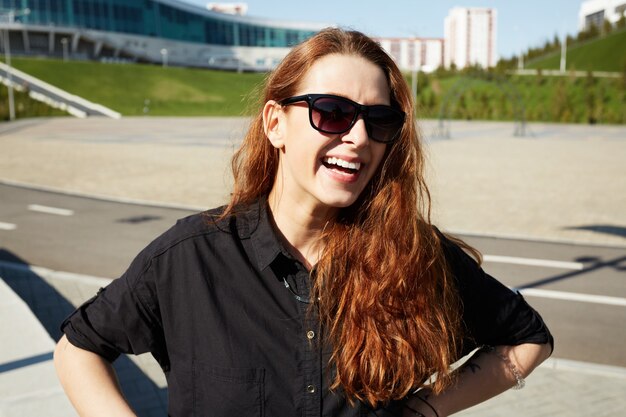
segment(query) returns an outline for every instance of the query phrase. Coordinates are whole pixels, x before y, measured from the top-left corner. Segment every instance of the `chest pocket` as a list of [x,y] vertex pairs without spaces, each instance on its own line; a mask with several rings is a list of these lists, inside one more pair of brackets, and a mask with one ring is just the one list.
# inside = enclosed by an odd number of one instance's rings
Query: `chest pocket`
[[265,370],[261,368],[220,368],[195,362],[192,369],[193,387],[193,402],[194,416],[239,416],[264,417],[265,387]]

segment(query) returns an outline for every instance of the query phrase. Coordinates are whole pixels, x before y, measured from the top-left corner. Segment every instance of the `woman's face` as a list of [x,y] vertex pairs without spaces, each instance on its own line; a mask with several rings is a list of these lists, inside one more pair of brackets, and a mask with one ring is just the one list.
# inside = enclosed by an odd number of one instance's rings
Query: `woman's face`
[[[361,115],[350,130],[341,134],[328,134],[317,131],[310,124],[306,101],[281,107],[274,106],[276,118],[275,130],[267,129],[269,118],[266,118],[266,130],[272,144],[280,150],[279,168],[272,192],[281,199],[314,210],[320,208],[328,210],[352,205],[375,173],[384,156],[387,145],[370,139]],[[311,94],[332,94],[344,97],[364,105],[390,104],[390,91],[384,74],[380,68],[360,56],[333,54],[319,59],[310,69],[294,95]]]

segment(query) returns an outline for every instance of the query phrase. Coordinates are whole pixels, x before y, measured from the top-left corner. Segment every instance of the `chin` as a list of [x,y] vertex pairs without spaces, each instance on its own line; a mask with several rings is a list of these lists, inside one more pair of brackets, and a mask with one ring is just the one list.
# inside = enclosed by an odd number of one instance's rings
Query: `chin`
[[329,207],[338,208],[345,208],[351,206],[358,198],[360,194],[340,195],[330,195],[330,193],[322,197],[320,200],[323,204]]

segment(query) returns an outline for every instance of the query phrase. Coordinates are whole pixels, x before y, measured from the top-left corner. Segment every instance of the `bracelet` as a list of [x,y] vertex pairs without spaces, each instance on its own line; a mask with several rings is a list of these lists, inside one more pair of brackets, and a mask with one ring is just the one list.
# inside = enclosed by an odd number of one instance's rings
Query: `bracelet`
[[525,380],[521,373],[515,365],[511,362],[509,358],[496,350],[495,347],[492,346],[487,348],[487,351],[493,353],[501,359],[506,365],[511,373],[515,378],[517,384],[511,388],[517,390],[524,388],[525,384]]

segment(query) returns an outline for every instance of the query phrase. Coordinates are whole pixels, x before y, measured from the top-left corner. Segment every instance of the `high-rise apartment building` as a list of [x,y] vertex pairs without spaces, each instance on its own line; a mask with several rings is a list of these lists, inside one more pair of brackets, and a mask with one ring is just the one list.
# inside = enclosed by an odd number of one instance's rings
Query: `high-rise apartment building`
[[425,72],[431,72],[443,65],[443,39],[439,38],[376,38],[378,42],[395,61],[398,66],[401,70],[408,71],[417,70]]
[[456,7],[451,9],[444,21],[444,37],[445,41],[444,54],[444,64],[447,69],[454,64],[458,69],[474,65],[478,65],[484,68],[495,66],[498,60],[497,51],[497,13],[495,9],[489,8],[466,8]]

